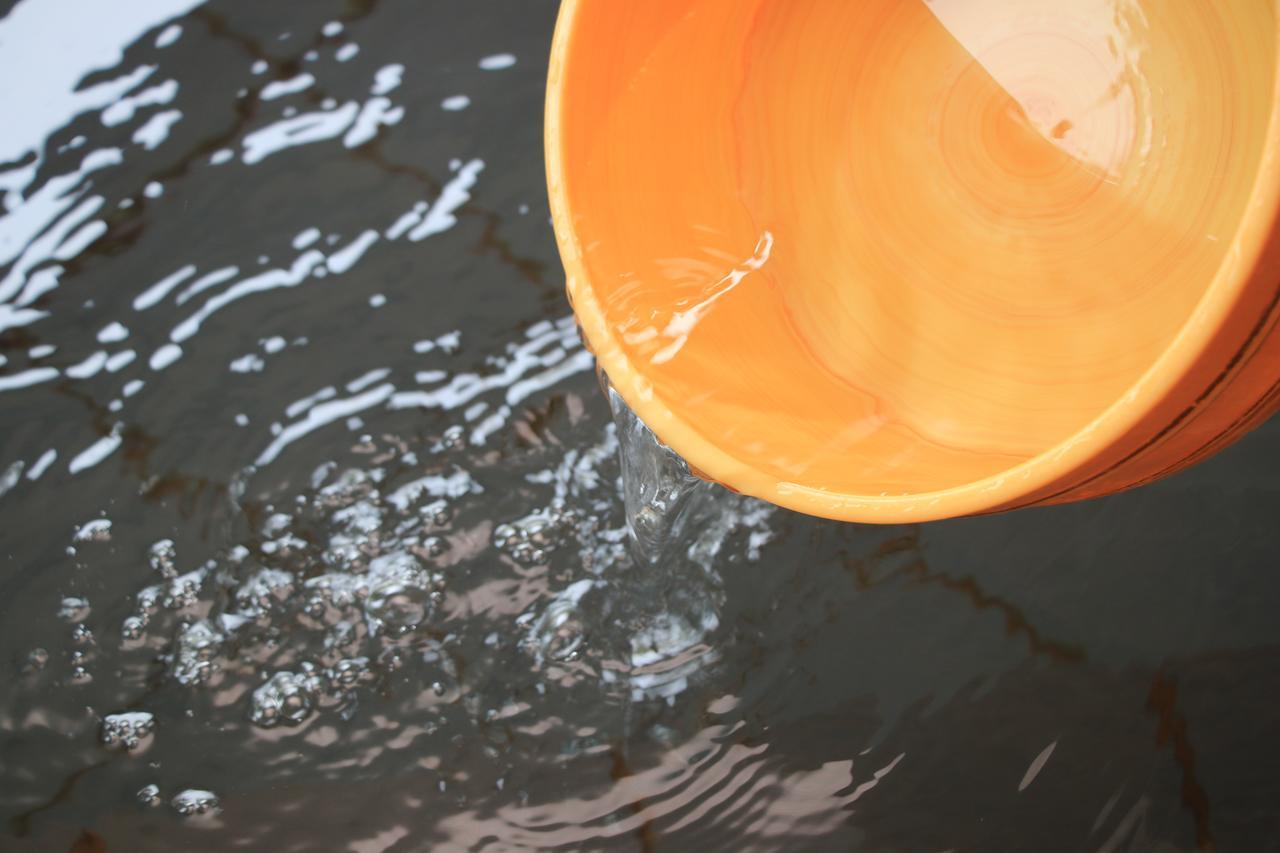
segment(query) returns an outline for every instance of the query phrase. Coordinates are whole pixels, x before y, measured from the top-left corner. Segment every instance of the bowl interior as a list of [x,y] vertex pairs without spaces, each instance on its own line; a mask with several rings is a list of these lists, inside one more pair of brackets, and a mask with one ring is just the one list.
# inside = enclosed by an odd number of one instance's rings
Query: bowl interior
[[[639,374],[637,388],[677,414],[681,425],[762,477],[847,495],[916,494],[954,487],[997,474],[1060,444],[1118,400],[1168,346],[1221,268],[1245,213],[1270,119],[1275,77],[1275,0],[1175,4],[1100,0],[819,0],[702,0],[696,3],[581,3],[572,7],[557,84],[559,184],[583,271],[569,282],[590,339]],[[683,437],[655,422],[659,435],[681,451]]]

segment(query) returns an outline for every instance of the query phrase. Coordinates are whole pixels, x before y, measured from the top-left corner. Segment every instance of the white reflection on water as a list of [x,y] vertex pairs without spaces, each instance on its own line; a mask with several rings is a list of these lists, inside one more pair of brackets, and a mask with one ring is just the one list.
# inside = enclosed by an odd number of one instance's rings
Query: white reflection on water
[[108,127],[117,126],[133,119],[140,109],[147,107],[168,104],[176,97],[179,88],[177,81],[171,79],[129,95],[122,97],[108,105],[101,113],[101,122]]
[[73,458],[68,467],[69,473],[76,474],[86,469],[93,467],[112,454],[121,445],[121,424],[116,424],[111,433],[101,438]]
[[[44,140],[79,114],[112,105],[154,71],[154,67],[141,66],[115,79],[79,89],[80,82],[88,73],[120,64],[125,48],[157,24],[183,14],[200,5],[204,0],[130,0],[126,3],[104,3],[97,0],[63,0],[56,4],[31,0],[22,0],[0,22],[0,78],[23,83],[0,88],[0,113],[11,118],[0,125],[0,162],[14,162],[32,154],[36,159],[29,166],[0,173],[0,189],[19,190],[32,178],[43,154]],[[7,200],[6,205],[11,211],[15,205]]]
[[303,72],[290,79],[273,81],[264,86],[260,92],[259,97],[264,101],[272,100],[307,89],[315,83],[315,78],[312,74]]
[[252,165],[260,162],[271,155],[290,148],[335,138],[343,134],[352,123],[359,111],[359,105],[354,102],[349,102],[335,109],[305,113],[281,120],[246,136],[244,142],[245,152],[242,158],[246,164]]
[[154,115],[132,135],[132,140],[141,145],[147,150],[154,150],[167,139],[172,128],[182,118],[182,113],[177,110],[168,110]]
[[[83,44],[84,68],[58,60],[45,90],[29,86],[19,90],[24,99],[44,90],[47,110],[38,114],[24,102],[11,105],[25,120],[4,139],[16,157],[25,149],[37,152],[36,164],[0,172],[9,193],[0,226],[0,263],[13,262],[0,285],[0,330],[39,322],[50,315],[31,303],[58,286],[66,262],[76,259],[107,231],[106,221],[94,217],[104,209],[105,196],[90,193],[96,175],[125,163],[125,152],[117,147],[90,151],[68,172],[48,178],[27,197],[22,192],[34,175],[44,138],[79,114],[97,112],[104,128],[132,125],[129,138],[147,152],[164,146],[183,112],[164,108],[177,98],[182,84],[150,64],[116,69],[114,79],[58,100],[49,91],[71,91],[88,70],[121,62],[124,46],[148,29],[197,5],[189,0],[132,4],[107,27],[98,26],[101,16],[86,16],[68,31],[29,0],[0,24],[0,37],[37,45],[54,30]],[[190,262],[148,285],[130,299],[135,312],[204,301],[170,328],[169,338],[148,351],[122,346],[129,334],[121,319],[107,318],[96,349],[62,365],[16,366],[0,378],[0,391],[13,391],[56,380],[86,381],[109,373],[126,372],[122,389],[108,407],[117,415],[146,389],[144,380],[129,373],[134,364],[161,372],[183,357],[185,349],[212,316],[251,296],[349,272],[383,241],[420,241],[452,229],[485,167],[482,159],[450,162],[451,175],[434,199],[421,200],[381,228],[369,227],[332,249],[318,247],[322,229],[312,226],[299,231],[291,245],[298,254],[290,261],[243,275],[246,259],[235,258],[203,270]],[[464,414],[472,444],[482,444],[508,421],[512,408],[530,395],[591,367],[591,357],[579,346],[569,318],[532,328],[527,340],[490,359],[498,368],[489,375],[432,368],[413,371],[416,383],[434,386],[428,390],[404,389],[387,369],[375,368],[371,380],[349,380],[344,398],[329,384],[290,403],[256,461],[265,465],[293,442],[325,426],[380,406],[454,409],[469,404]],[[246,130],[234,146],[215,153],[211,163],[227,162],[239,148],[241,161],[248,166],[301,147],[338,140],[346,147],[359,147],[404,118],[404,108],[389,98],[402,84],[406,65],[386,62],[373,75],[368,99],[301,111]],[[266,83],[258,93],[263,103],[299,97],[323,82],[323,67]],[[97,465],[121,447],[121,423],[71,455],[67,471],[77,473]],[[240,356],[229,364],[233,373],[261,372],[271,351]],[[457,350],[457,334],[417,343],[418,355]],[[499,52],[478,61],[483,70],[502,70],[516,64],[514,55]],[[181,25],[171,24],[154,37],[156,47],[168,47],[182,35]],[[31,464],[32,480],[55,462],[57,451],[47,451]],[[162,183],[148,180],[140,194],[153,200],[164,194]],[[339,47],[335,60],[349,60],[357,49],[349,43]],[[504,391],[501,401],[476,401],[477,397],[497,388]],[[338,22],[329,22],[322,33],[333,39],[344,31]],[[269,70],[259,61],[255,73]],[[76,137],[68,148],[85,144]]]
[[[410,243],[429,270],[440,235],[488,214],[468,204],[487,176],[485,161],[466,148],[432,154],[412,190],[379,207],[339,195],[333,210],[297,205],[295,218],[256,242],[213,239],[218,215],[166,233],[173,242],[149,256],[124,245],[124,263],[92,247],[117,224],[173,216],[194,197],[192,176],[214,174],[237,191],[300,168],[324,146],[349,163],[382,151],[344,152],[382,138],[406,118],[405,85],[415,65],[380,56],[376,73],[353,67],[346,96],[332,78],[358,48],[321,42],[304,75],[264,61],[253,78],[238,58],[250,114],[226,136],[192,139],[202,118],[186,77],[146,50],[205,38],[203,24],[170,25],[156,12],[122,67],[111,68],[46,136],[79,119],[86,132],[47,150],[38,187],[29,163],[0,172],[7,203],[0,219],[0,263],[10,265],[0,286],[0,323],[32,335],[0,367],[0,393],[44,384],[91,412],[89,429],[63,432],[60,422],[0,468],[0,493],[40,488],[100,491],[116,522],[111,547],[145,570],[148,554],[129,552],[131,497],[140,484],[109,469],[130,470],[147,430],[199,431],[203,441],[233,443],[235,464],[210,473],[235,478],[230,489],[252,531],[214,532],[210,552],[193,559],[162,538],[149,556],[154,575],[99,608],[95,643],[70,661],[100,688],[133,689],[117,667],[148,655],[161,691],[236,711],[248,757],[270,737],[296,725],[321,773],[327,750],[346,738],[380,746],[380,723],[339,724],[382,697],[386,681],[409,666],[432,669],[419,695],[400,686],[395,721],[406,733],[381,751],[418,746],[409,730],[438,725],[426,717],[449,712],[458,734],[497,721],[575,738],[580,721],[558,721],[566,692],[579,690],[578,713],[608,715],[619,702],[669,706],[716,666],[719,546],[738,535],[747,561],[772,534],[768,511],[736,497],[723,505],[681,557],[693,570],[679,594],[680,618],[663,618],[667,592],[631,576],[616,480],[616,435],[565,384],[593,367],[569,317],[512,324],[491,337],[458,317],[403,328],[398,358],[351,332],[343,359],[304,371],[300,382],[267,392],[253,390],[336,340],[296,326],[266,297],[296,288],[323,304],[386,305],[384,319],[408,302],[389,280],[386,294],[357,291],[358,277]],[[198,777],[175,784],[167,767],[129,787],[184,814],[216,798],[199,788],[172,797],[187,784],[206,783],[222,797],[236,792]],[[176,743],[207,725],[215,712],[206,707],[190,720],[170,720],[151,737]],[[563,446],[529,424],[543,407],[570,421]],[[465,64],[496,74],[517,64],[513,53],[475,54]],[[434,94],[417,108],[450,129],[480,114],[440,115]],[[442,435],[388,435],[410,419],[447,426]],[[189,399],[190,426],[150,416],[159,408]],[[508,697],[513,676],[525,680],[544,699]],[[482,645],[468,681],[453,658]],[[95,539],[70,543],[91,568]],[[76,276],[80,266],[102,263],[111,275]],[[201,364],[212,364],[212,385],[192,381]],[[322,29],[326,39],[346,36],[333,21]],[[256,518],[249,506],[276,499]],[[316,472],[290,480],[290,466]],[[147,434],[166,449],[182,443]],[[86,279],[110,287],[76,289]]]
[[[158,68],[148,64],[118,71],[112,80],[74,91],[87,72],[121,62],[124,47],[153,26],[199,5],[191,0],[148,0],[105,12],[99,3],[76,3],[71,16],[53,13],[53,7],[25,0],[0,22],[0,61],[16,78],[19,65],[24,86],[4,89],[6,114],[23,117],[0,128],[0,158],[16,164],[0,170],[0,188],[6,191],[0,225],[0,265],[10,265],[0,285],[0,331],[35,324],[50,315],[32,303],[58,286],[67,262],[76,259],[108,230],[105,220],[93,218],[103,210],[106,198],[89,192],[96,174],[126,161],[120,148],[104,148],[86,153],[71,171],[50,177],[29,193],[25,192],[44,158],[43,140],[78,115],[97,111],[103,126],[112,128],[136,123],[129,138],[147,152],[163,146],[182,117],[181,110],[154,110],[175,100],[181,86],[174,78],[152,83]],[[375,74],[371,99],[285,118],[246,132],[240,142],[246,165],[297,147],[341,137],[346,147],[360,146],[404,117],[404,109],[385,96],[398,87],[404,65],[388,63]],[[193,336],[210,316],[239,299],[271,289],[296,286],[311,275],[347,273],[380,238],[379,230],[367,229],[333,253],[305,252],[287,267],[260,272],[222,289],[171,330],[170,337],[143,360],[153,370],[164,370],[182,356],[180,344]],[[17,390],[62,378],[81,380],[126,369],[139,355],[133,348],[114,352],[107,348],[91,352],[64,366],[16,366],[0,378],[0,391]],[[188,264],[155,282],[132,299],[134,310],[155,309],[183,284],[175,303],[181,305],[230,282],[240,273],[238,264],[229,263],[198,276],[196,265]],[[417,218],[429,213],[429,228],[411,237],[418,240],[454,225],[453,211],[467,200],[478,164],[451,183],[437,205],[416,204]],[[314,85],[317,77],[306,72],[287,80],[270,81],[259,93],[264,101],[297,94]],[[73,458],[76,472],[97,463],[120,443],[109,435]],[[167,47],[180,38],[182,27],[174,23],[155,36],[156,47]],[[164,194],[160,181],[149,181],[141,194],[152,200]],[[125,398],[138,394],[144,384],[135,377],[127,379]],[[75,47],[72,53],[40,49],[56,36],[60,48]],[[332,21],[323,32],[336,37],[342,26]],[[227,148],[214,155],[213,162],[223,162],[231,156]],[[355,45],[345,45],[339,59],[351,57]],[[60,152],[85,144],[80,135]],[[124,402],[117,398],[110,407],[118,412]],[[108,346],[123,339],[103,339]],[[132,206],[127,197],[119,207]]]
[[[0,220],[0,264],[14,263],[0,284],[0,303],[11,302],[19,306],[27,305],[51,287],[46,283],[38,285],[27,277],[37,266],[53,258],[70,234],[104,205],[102,196],[86,196],[86,180],[91,173],[123,162],[123,154],[119,148],[104,148],[85,155],[75,170],[65,175],[52,177],[28,198],[15,201],[15,193],[10,193],[8,210]],[[55,281],[62,270],[60,266],[47,267],[38,274],[51,275]],[[67,260],[67,251],[61,252]]]

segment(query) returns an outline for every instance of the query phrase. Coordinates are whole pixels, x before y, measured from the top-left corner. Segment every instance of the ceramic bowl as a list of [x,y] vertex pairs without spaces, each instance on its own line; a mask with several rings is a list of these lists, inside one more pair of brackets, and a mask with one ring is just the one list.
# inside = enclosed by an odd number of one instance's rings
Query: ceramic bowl
[[924,520],[1094,497],[1145,483],[1204,459],[1262,421],[1280,402],[1280,179],[1275,0],[1167,3],[1144,0],[661,0],[639,3],[567,1],[562,6],[553,47],[546,115],[546,153],[553,218],[572,303],[589,345],[620,394],[662,439],[709,479],[800,512],[867,523]]

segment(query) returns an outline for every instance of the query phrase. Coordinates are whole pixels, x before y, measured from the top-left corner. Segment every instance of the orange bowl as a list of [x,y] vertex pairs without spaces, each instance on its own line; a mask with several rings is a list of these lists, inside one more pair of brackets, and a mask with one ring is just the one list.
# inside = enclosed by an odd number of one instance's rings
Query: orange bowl
[[1128,0],[654,0],[642,3],[566,0],[553,45],[546,114],[546,156],[553,217],[572,304],[592,349],[617,390],[659,437],[711,480],[801,512],[864,523],[924,520],[1101,496],[1156,479],[1215,453],[1267,417],[1280,403],[1280,126],[1277,107],[1277,0]]

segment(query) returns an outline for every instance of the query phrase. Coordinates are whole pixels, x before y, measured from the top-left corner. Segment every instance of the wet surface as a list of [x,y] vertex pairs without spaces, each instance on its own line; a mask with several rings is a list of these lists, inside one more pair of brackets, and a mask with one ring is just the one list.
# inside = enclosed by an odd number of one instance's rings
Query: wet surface
[[542,183],[541,96],[555,3],[300,2],[260,4],[156,0],[112,6],[21,0],[0,21],[6,124],[0,136],[0,667],[0,849],[73,851],[590,849],[1258,851],[1280,844],[1278,546],[1280,424],[1273,422],[1212,461],[1166,483],[1091,504],[915,527],[867,528],[811,520],[723,494],[698,510],[679,553],[641,572],[626,553],[615,428],[566,309]]

